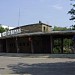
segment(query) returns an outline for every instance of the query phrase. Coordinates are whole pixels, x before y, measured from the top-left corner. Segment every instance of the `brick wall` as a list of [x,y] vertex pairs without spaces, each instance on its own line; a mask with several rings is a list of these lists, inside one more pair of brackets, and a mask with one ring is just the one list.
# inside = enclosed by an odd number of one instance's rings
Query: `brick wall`
[[22,32],[42,32],[42,25],[41,25],[37,24],[39,25],[35,25],[23,26],[22,28]]
[[22,32],[48,32],[52,31],[52,28],[50,26],[41,24],[32,24],[34,25],[23,26],[22,28]]

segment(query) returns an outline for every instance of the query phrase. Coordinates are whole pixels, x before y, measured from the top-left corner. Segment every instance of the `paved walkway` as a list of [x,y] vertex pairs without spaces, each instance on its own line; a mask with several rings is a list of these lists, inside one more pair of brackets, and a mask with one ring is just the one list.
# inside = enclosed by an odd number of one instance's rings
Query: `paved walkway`
[[0,75],[8,74],[6,75],[11,74],[17,74],[24,75],[22,74],[27,75],[75,75],[75,59],[67,58],[35,58],[25,57],[27,58],[23,57],[14,57],[4,56],[0,56]]

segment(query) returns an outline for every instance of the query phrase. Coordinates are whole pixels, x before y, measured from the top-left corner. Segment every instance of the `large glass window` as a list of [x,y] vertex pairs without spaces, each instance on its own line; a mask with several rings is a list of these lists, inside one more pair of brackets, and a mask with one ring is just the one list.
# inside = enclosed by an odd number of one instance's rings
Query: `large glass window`
[[61,39],[60,38],[56,38],[55,40],[54,38],[53,45],[54,43],[53,48],[53,53],[61,53]]
[[65,38],[63,41],[63,53],[72,53],[73,42],[72,39]]

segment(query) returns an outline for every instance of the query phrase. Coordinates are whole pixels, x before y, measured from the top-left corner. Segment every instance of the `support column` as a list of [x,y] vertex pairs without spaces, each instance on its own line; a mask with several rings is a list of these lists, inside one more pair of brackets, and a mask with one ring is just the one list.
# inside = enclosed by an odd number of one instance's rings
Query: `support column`
[[18,41],[16,36],[16,45],[17,53],[19,53]]
[[8,40],[6,38],[6,53],[10,52],[9,51],[8,46]]
[[61,53],[63,53],[63,38],[61,38]]
[[0,39],[0,54],[2,51],[2,44]]
[[33,44],[33,39],[31,42],[31,47],[32,55],[34,53]]
[[29,40],[31,47],[31,53],[33,54],[34,53],[33,42],[32,38],[30,37],[29,36]]
[[51,53],[53,53],[53,38],[51,34],[50,38],[51,46]]

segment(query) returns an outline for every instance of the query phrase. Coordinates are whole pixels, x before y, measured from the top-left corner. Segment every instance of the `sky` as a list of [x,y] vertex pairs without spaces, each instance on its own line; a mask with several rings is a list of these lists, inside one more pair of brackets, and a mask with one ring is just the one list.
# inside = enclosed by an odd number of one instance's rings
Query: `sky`
[[68,27],[70,27],[74,22],[69,20],[71,15],[67,14],[68,12],[72,7],[70,4],[71,4],[71,1],[69,0],[0,0],[0,24],[2,24],[14,27],[20,26],[28,24],[32,24],[37,23],[40,21],[42,21],[44,23],[48,24],[52,26]]

